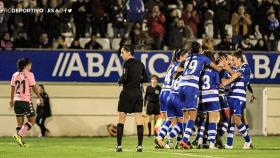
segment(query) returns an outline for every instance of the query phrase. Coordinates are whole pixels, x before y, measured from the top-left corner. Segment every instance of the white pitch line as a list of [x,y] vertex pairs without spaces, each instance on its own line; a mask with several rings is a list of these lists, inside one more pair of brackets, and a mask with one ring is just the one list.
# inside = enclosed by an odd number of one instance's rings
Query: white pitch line
[[168,154],[176,155],[189,156],[195,157],[208,158],[218,158],[216,157],[210,156],[196,155],[184,153],[177,153],[173,152],[175,153],[170,153]]
[[[94,149],[92,147],[85,147],[85,146],[51,146],[51,147],[60,147],[60,148],[65,148],[65,147],[68,147],[68,148]],[[95,148],[94,148],[95,149]]]
[[[168,152],[164,152],[164,154],[176,155],[187,156],[195,157],[206,158],[215,158],[213,156],[209,156],[197,155],[192,154],[184,153],[170,152],[172,153]],[[159,154],[159,152],[149,151],[143,151],[146,152],[152,153]]]
[[[97,150],[106,151],[111,150],[109,151],[113,151],[116,149],[100,148],[87,147],[83,146],[50,146],[53,147],[68,148],[73,148],[78,149],[76,148],[85,149],[90,149]],[[189,156],[193,157],[208,158],[217,158],[219,157],[208,156],[198,155],[190,154],[186,153],[170,152],[172,153],[168,152],[163,152],[166,154],[174,155]],[[144,152],[152,153],[157,154],[161,153],[159,152],[157,152],[149,150],[145,150]],[[136,152],[136,150],[132,150],[131,150],[126,149],[122,151],[126,152]],[[220,156],[219,158],[222,158]]]
[[4,143],[0,142],[0,144],[7,145],[17,145],[16,141],[15,143]]
[[[191,154],[187,153],[169,152],[164,152],[164,154],[176,155],[187,156],[195,157],[206,158],[217,158],[219,157],[208,156],[198,155]],[[100,148],[87,147],[77,146],[52,146],[55,147],[61,147],[66,148],[64,147],[73,148],[77,148],[90,149],[99,150],[106,151],[111,150],[109,151],[113,151],[116,149]],[[158,154],[161,152],[157,152],[149,150],[145,150],[142,152],[151,153]],[[136,150],[130,150],[125,149],[125,150],[122,151],[126,152],[136,152]],[[219,158],[222,158],[220,156]]]

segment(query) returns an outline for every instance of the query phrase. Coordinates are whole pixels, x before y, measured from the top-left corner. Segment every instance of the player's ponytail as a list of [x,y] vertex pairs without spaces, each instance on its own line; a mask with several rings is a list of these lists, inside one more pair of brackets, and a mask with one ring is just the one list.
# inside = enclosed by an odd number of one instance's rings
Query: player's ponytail
[[174,50],[172,55],[171,64],[175,63],[177,60],[177,52],[181,49],[178,49]]
[[32,63],[32,61],[30,59],[26,58],[22,58],[18,60],[17,64],[17,68],[18,72],[22,72],[27,65]]
[[186,53],[186,51],[182,49],[177,49],[173,51],[172,58],[171,62],[167,70],[167,72],[171,69],[172,65],[180,58],[180,56]]
[[179,60],[181,56],[185,55],[187,52],[186,50],[182,49],[177,49],[173,51],[172,60],[171,59],[171,64],[174,63]]
[[191,45],[191,53],[194,54],[198,54],[201,50],[201,44],[197,42],[192,42]]

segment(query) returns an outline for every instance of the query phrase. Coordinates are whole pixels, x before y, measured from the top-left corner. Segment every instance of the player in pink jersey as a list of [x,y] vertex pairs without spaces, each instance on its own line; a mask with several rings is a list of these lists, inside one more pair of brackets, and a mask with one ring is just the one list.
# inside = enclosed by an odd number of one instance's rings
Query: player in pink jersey
[[[35,111],[32,102],[32,96],[31,89],[32,89],[39,99],[42,101],[42,99],[38,92],[36,87],[35,86],[36,84],[34,76],[32,72],[30,72],[32,65],[31,59],[24,58],[20,59],[19,59],[17,63],[17,67],[18,71],[13,74],[11,81],[11,95],[10,106],[12,109],[13,107],[16,114],[17,121],[17,125],[16,129],[17,133],[14,137],[17,142],[20,146],[25,146],[25,144],[22,139],[25,135],[27,131],[31,129],[31,128],[35,123],[36,118],[35,115]],[[27,116],[28,120],[25,124],[24,122],[24,118],[25,114]]]

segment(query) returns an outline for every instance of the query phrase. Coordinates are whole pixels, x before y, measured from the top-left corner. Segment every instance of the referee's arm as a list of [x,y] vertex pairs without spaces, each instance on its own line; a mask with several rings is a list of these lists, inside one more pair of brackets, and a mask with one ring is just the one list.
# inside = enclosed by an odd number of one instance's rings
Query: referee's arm
[[124,64],[123,73],[123,74],[119,80],[118,83],[120,85],[126,82],[128,77],[128,71],[127,64]]
[[144,64],[141,65],[143,65],[142,76],[141,83],[145,83],[148,82],[149,79],[145,68]]
[[144,98],[144,106],[146,106],[147,100],[149,93],[149,86],[147,86]]

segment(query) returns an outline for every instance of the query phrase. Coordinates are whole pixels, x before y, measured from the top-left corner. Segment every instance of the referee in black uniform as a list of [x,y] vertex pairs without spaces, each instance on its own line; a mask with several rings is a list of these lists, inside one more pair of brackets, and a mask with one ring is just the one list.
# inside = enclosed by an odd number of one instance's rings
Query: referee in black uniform
[[125,62],[124,65],[123,74],[120,79],[119,82],[120,85],[124,85],[120,95],[118,104],[119,120],[117,126],[117,143],[116,152],[121,152],[122,148],[121,146],[124,127],[125,122],[127,113],[134,113],[137,126],[138,144],[136,150],[138,152],[142,152],[143,130],[142,115],[143,101],[142,92],[140,87],[141,83],[148,82],[148,77],[145,68],[144,64],[137,60],[133,57],[134,53],[134,48],[130,45],[124,45],[121,49],[121,56]]
[[[145,95],[144,100],[144,106],[146,109],[146,114],[147,114],[149,118],[148,125],[148,136],[151,136],[151,121],[155,120],[154,121],[154,125],[155,124],[160,114],[159,93],[160,95],[161,89],[161,88],[158,84],[158,76],[154,75],[152,75],[151,80],[151,85],[147,86]],[[154,135],[156,135],[156,132],[154,132]]]

